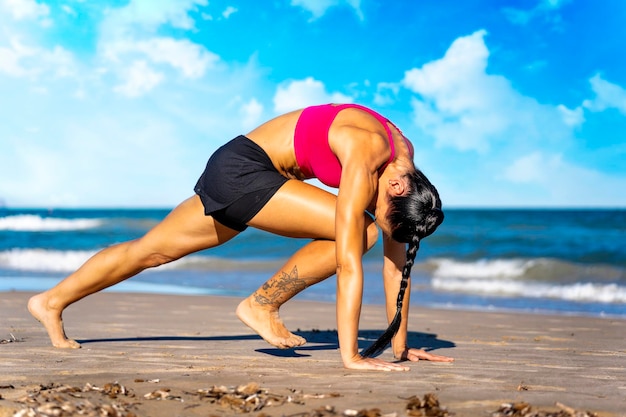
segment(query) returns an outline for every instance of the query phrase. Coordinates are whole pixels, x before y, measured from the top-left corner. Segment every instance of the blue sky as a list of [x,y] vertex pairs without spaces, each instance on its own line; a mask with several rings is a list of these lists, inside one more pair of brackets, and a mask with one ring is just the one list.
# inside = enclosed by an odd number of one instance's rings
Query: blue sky
[[372,107],[395,122],[416,145],[415,162],[439,189],[446,207],[626,207],[626,2],[619,0],[529,0],[525,1],[455,0],[384,1],[380,0],[200,0],[62,1],[0,0],[0,203],[10,207],[171,207],[190,195],[209,155],[224,142],[285,111],[323,102],[355,102]]

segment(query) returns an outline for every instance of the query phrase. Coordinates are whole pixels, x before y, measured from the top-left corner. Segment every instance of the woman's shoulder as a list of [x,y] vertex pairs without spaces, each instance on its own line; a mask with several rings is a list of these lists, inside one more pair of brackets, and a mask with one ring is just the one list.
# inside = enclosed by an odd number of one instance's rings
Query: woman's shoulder
[[346,163],[360,163],[366,165],[371,165],[372,169],[376,170],[388,160],[392,151],[386,133],[383,129],[378,129],[375,125],[355,123],[343,123],[332,126],[329,136],[329,144],[332,150],[342,162],[342,166]]

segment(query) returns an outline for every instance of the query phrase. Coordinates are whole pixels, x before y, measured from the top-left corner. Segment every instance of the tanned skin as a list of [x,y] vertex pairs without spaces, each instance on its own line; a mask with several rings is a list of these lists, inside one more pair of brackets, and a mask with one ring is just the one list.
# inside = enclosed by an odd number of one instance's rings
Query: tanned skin
[[[405,257],[406,245],[390,239],[391,231],[385,217],[390,196],[404,194],[409,187],[403,175],[415,169],[409,150],[401,133],[389,123],[397,156],[381,172],[380,168],[389,160],[391,152],[384,126],[368,113],[358,109],[348,108],[338,113],[329,130],[329,144],[342,166],[341,182],[337,196],[305,182],[295,158],[293,137],[300,110],[274,118],[246,135],[266,151],[278,171],[289,179],[247,225],[286,237],[311,238],[311,242],[292,255],[276,274],[238,305],[236,312],[238,317],[270,344],[280,348],[291,348],[303,345],[307,340],[287,330],[279,315],[279,308],[299,292],[337,273],[337,323],[342,362],[346,368],[389,371],[407,371],[406,364],[359,356],[357,338],[363,288],[362,255],[376,243],[380,227],[384,244],[383,278],[387,302],[387,311],[393,313]],[[31,298],[28,307],[32,315],[43,324],[53,345],[59,348],[80,348],[79,344],[66,336],[62,319],[62,311],[74,302],[129,278],[146,269],[167,263],[194,252],[221,245],[236,236],[238,232],[219,223],[211,216],[206,216],[199,197],[194,195],[180,204],[161,222],[139,239],[109,247],[97,253],[80,268],[51,289]],[[411,361],[425,360],[451,362],[452,358],[433,354],[407,346],[407,322],[410,291],[406,291],[401,328],[393,340],[393,353],[396,358]],[[376,215],[376,223],[366,214],[366,210]]]

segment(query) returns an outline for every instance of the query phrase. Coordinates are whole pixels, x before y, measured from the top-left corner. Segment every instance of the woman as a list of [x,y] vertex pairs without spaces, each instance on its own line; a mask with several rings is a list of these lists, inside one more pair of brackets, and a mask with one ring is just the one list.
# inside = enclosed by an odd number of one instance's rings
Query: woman
[[[54,347],[79,348],[78,343],[66,337],[62,321],[62,311],[68,306],[86,296],[120,282],[146,269],[167,263],[197,251],[217,246],[231,239],[249,226],[285,236],[314,239],[291,257],[277,273],[238,306],[236,315],[269,343],[280,348],[291,348],[305,344],[305,340],[287,330],[278,314],[280,306],[305,288],[337,273],[337,312],[339,343],[344,366],[353,369],[408,370],[408,366],[359,355],[357,337],[363,286],[362,255],[377,242],[379,225],[384,237],[384,255],[383,274],[389,318],[393,317],[398,293],[396,325],[400,331],[391,331],[393,351],[396,358],[414,361],[418,360],[449,361],[453,359],[410,348],[406,345],[409,292],[405,294],[410,270],[421,239],[433,232],[443,219],[440,201],[436,190],[414,166],[412,145],[391,122],[369,109],[355,104],[340,105],[329,104],[292,112],[273,119],[244,136],[239,136],[216,151],[194,189],[197,194],[183,202],[142,238],[107,248],[96,254],[79,269],[53,288],[29,299],[29,311],[44,325]],[[314,177],[339,191],[337,196],[301,180]]]

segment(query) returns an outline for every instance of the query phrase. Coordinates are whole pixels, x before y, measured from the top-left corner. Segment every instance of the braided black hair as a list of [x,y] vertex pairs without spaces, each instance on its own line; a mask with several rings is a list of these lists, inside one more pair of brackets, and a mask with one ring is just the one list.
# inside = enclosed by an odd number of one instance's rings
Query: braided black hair
[[385,349],[397,332],[401,323],[401,314],[404,297],[411,271],[422,239],[432,234],[442,222],[444,217],[438,192],[422,172],[416,169],[414,173],[408,175],[411,186],[406,195],[391,197],[388,218],[392,228],[392,238],[399,242],[408,243],[406,258],[396,304],[397,309],[394,317],[387,329],[373,344],[360,354],[364,357],[370,357],[378,355]]

